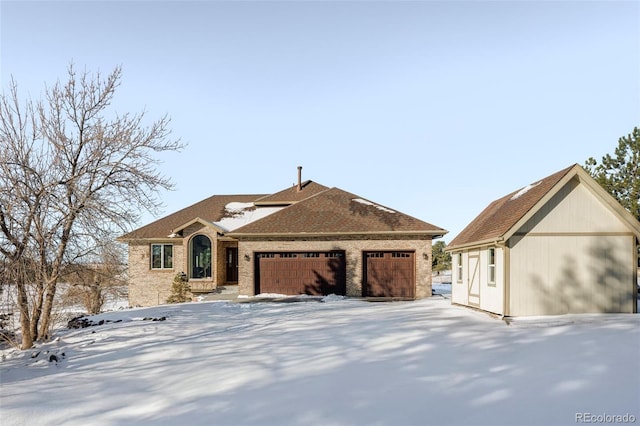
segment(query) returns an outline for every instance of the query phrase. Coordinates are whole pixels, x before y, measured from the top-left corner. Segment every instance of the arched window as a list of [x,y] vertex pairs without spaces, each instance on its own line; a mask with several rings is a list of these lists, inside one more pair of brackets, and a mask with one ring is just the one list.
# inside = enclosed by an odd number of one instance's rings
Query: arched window
[[190,251],[191,255],[190,268],[190,278],[211,278],[212,274],[211,261],[211,241],[207,236],[201,235],[196,235],[191,241]]

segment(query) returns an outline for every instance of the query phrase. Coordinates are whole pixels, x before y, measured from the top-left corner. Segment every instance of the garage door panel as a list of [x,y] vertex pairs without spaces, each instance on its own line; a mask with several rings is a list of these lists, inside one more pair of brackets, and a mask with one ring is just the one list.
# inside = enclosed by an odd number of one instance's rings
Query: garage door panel
[[364,254],[365,262],[365,284],[363,287],[363,295],[371,297],[401,297],[411,298],[415,297],[415,264],[413,252],[369,252]]
[[257,259],[258,270],[256,274],[256,293],[272,293],[292,295],[302,294],[317,295],[337,294],[344,295],[346,288],[346,273],[344,252],[302,252],[298,253],[274,253],[258,254]]

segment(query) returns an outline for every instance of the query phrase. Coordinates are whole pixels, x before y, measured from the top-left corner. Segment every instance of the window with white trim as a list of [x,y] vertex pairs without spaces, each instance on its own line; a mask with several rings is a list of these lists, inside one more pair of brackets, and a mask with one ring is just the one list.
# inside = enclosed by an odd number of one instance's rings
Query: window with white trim
[[173,244],[151,244],[151,269],[173,269]]
[[495,284],[495,280],[496,276],[495,271],[495,248],[489,248],[488,251],[488,283],[491,284]]
[[462,265],[462,253],[459,253],[457,256],[457,272],[456,276],[457,278],[457,282],[461,283],[462,281],[462,274],[463,270]]

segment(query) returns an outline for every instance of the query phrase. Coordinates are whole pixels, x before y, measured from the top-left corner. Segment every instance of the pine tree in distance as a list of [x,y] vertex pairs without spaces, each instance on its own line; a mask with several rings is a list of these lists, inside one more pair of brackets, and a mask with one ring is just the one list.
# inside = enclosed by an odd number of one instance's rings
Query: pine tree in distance
[[631,133],[619,139],[614,155],[606,154],[599,163],[591,156],[585,163],[585,168],[603,188],[619,201],[621,205],[640,221],[640,128],[635,127]]

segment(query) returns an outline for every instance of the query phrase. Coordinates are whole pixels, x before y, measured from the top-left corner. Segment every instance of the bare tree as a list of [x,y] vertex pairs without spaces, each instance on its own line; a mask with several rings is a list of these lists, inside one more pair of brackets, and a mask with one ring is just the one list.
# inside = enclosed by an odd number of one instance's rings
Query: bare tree
[[158,194],[161,189],[172,189],[172,182],[157,171],[157,153],[180,150],[183,146],[180,141],[171,139],[168,127],[170,120],[165,116],[147,125],[145,113],[119,114],[111,110],[110,106],[122,76],[121,68],[117,67],[105,77],[98,73],[92,74],[86,71],[79,75],[70,64],[66,81],[45,88],[43,100],[20,102],[16,82],[12,80],[8,93],[0,95],[0,231],[1,281],[15,289],[19,308],[23,350],[31,347],[34,341],[47,339],[58,284],[65,268],[92,254],[104,239],[113,238],[115,233],[125,231],[140,218],[141,211],[156,211],[160,204]]
[[95,255],[88,256],[86,261],[70,263],[65,269],[64,275],[59,279],[67,285],[62,298],[62,304],[68,306],[82,305],[90,315],[100,313],[108,298],[120,297],[124,293],[122,288],[126,286],[126,265],[124,259],[124,251],[121,245],[112,240],[105,240],[102,245],[95,248]]

